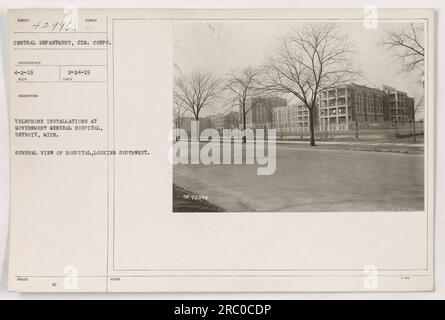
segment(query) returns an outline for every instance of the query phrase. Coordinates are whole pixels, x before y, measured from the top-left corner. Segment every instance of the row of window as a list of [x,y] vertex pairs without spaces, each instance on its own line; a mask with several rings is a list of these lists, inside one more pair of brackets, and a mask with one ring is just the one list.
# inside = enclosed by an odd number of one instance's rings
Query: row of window
[[337,114],[341,115],[345,115],[346,113],[346,108],[344,107],[340,108],[332,108],[328,110],[329,109],[321,109],[320,114],[322,116],[326,116],[327,114],[332,115],[337,115]]
[[300,123],[292,123],[276,124],[275,126],[278,128],[294,128],[305,127],[309,126],[309,123],[307,122],[304,122]]
[[330,90],[326,93],[327,92],[321,92],[320,94],[320,98],[322,99],[326,99],[326,97],[333,98],[337,97],[338,96],[345,96],[346,92],[346,88],[341,88],[337,89]]
[[346,125],[330,125],[328,126],[323,126],[320,128],[321,130],[336,131],[343,131],[348,130],[348,126]]
[[[371,116],[366,117],[361,115],[358,115],[354,118],[359,122],[369,122],[380,123],[384,122],[384,118],[383,116],[379,116],[375,117]],[[320,117],[320,122],[322,123],[326,123],[324,122],[329,121],[330,124],[335,123],[346,123],[346,116],[329,116],[331,117],[323,116],[325,117]],[[349,122],[353,121],[351,115],[347,117],[348,121]]]

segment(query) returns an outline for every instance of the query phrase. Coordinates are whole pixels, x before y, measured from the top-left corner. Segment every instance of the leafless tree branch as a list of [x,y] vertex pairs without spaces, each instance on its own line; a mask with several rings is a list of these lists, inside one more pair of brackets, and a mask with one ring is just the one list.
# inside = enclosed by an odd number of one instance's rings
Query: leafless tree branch
[[205,108],[211,105],[212,101],[217,97],[221,88],[221,80],[208,72],[195,71],[188,75],[181,74],[174,79],[174,102],[176,105],[180,105],[188,111],[192,113],[196,120],[199,120],[200,113]]
[[[243,131],[246,129],[246,120],[247,114],[251,111],[255,104],[248,105],[248,99],[252,98],[258,94],[258,90],[259,84],[258,80],[260,75],[260,70],[250,67],[244,69],[239,72],[232,72],[229,76],[225,88],[229,93],[232,98],[230,100],[231,103],[240,107],[240,113],[242,124]],[[244,143],[246,141],[243,139]]]
[[300,27],[291,29],[290,33],[282,38],[275,54],[269,60],[264,69],[262,80],[262,89],[266,91],[281,94],[292,94],[297,98],[308,108],[311,134],[311,145],[315,145],[314,130],[314,111],[318,94],[323,91],[351,81],[356,77],[361,75],[360,70],[356,69],[351,61],[354,53],[354,47],[347,37],[339,33],[338,24],[328,23],[308,23]]
[[396,63],[399,64],[398,72],[403,73],[410,73],[423,65],[424,59],[424,52],[425,54],[424,45],[423,26],[410,23],[409,26],[399,30],[386,32],[385,36],[381,41],[379,45],[392,53]]

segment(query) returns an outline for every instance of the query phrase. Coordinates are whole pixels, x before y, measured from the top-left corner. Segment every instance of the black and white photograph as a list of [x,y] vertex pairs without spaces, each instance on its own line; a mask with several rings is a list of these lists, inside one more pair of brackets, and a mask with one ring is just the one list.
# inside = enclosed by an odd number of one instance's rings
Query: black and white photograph
[[371,23],[361,20],[326,21],[322,20],[262,20],[240,21],[234,20],[174,22],[173,139],[173,212],[335,212],[424,211],[425,59],[425,24],[421,21],[382,20]]
[[5,214],[0,222],[4,231],[3,296],[14,298],[64,295],[68,297],[125,296],[194,297],[230,299],[207,308],[200,304],[178,302],[167,310],[168,316],[211,318],[227,315],[279,315],[276,307],[263,303],[240,304],[230,297],[259,299],[323,297],[328,299],[444,297],[440,271],[443,260],[438,249],[445,241],[441,213],[443,198],[442,142],[444,114],[440,89],[443,76],[440,10],[444,5],[411,8],[400,0],[391,8],[379,0],[374,4],[306,3],[260,6],[181,7],[175,4],[133,8],[13,8],[6,11],[3,50],[8,59],[0,63],[4,76],[5,167]]

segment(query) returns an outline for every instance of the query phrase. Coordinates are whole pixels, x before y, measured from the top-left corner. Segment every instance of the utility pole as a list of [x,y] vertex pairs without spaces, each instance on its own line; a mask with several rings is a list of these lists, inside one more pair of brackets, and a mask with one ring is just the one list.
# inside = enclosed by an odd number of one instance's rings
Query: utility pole
[[358,139],[359,132],[358,131],[358,120],[356,116],[355,123],[355,138]]
[[324,121],[325,127],[325,138],[328,139],[328,118],[323,119],[326,121]]
[[398,138],[398,133],[399,135],[398,131],[398,127],[397,114],[396,115],[394,123],[395,121],[395,138],[399,139]]

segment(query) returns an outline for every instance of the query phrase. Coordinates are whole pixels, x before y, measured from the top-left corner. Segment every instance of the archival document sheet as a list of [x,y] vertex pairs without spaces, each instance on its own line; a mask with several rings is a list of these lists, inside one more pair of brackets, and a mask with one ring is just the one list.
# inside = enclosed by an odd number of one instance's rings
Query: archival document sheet
[[47,10],[21,9],[8,11],[10,148],[10,245],[9,290],[24,292],[119,292],[372,291],[433,291],[434,153],[434,26],[432,9],[296,10],[112,10],[64,8]]

